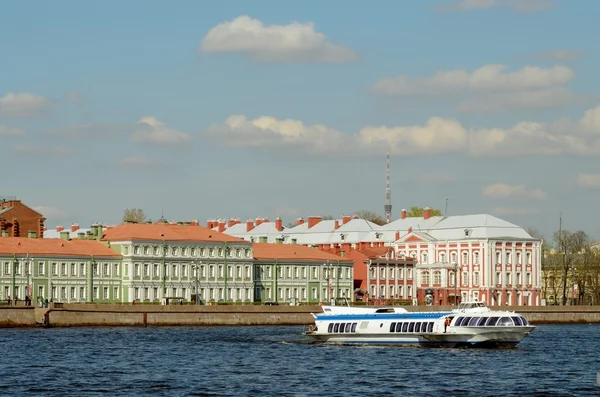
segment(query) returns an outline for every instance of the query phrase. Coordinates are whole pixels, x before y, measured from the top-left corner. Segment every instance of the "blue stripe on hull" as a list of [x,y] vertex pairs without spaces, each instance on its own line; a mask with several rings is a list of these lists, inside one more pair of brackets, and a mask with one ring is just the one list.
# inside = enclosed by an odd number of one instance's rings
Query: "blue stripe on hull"
[[403,320],[437,319],[447,315],[452,314],[452,312],[441,312],[437,313],[382,313],[360,314],[329,315],[318,314],[315,320],[327,321],[366,320],[376,321],[377,320]]

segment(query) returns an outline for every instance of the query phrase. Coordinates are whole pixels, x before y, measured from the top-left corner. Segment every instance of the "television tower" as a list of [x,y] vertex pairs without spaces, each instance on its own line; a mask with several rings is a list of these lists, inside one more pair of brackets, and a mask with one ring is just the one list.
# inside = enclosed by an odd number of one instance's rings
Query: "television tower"
[[386,162],[386,184],[385,199],[384,210],[387,223],[389,223],[391,218],[392,209],[391,198],[390,175],[390,157],[388,152]]

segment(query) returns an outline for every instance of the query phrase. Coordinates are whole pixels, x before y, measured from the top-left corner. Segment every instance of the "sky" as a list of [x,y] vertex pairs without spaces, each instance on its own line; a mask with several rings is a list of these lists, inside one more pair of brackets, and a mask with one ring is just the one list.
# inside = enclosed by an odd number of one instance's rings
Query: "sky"
[[361,2],[357,1],[167,1],[143,0],[88,2],[75,1],[45,2],[23,0],[3,3],[0,33],[0,144],[4,175],[0,196],[15,196],[47,216],[46,226],[120,222],[125,208],[143,208],[149,218],[179,220],[230,218],[282,217],[286,223],[312,215],[342,216],[363,209],[384,213],[386,152],[391,156],[392,219],[399,218],[401,209],[416,206],[438,208],[450,215],[488,213],[549,236],[558,229],[561,213],[563,229],[586,231],[593,239],[600,239],[600,223],[595,211],[600,197],[600,103],[597,42],[600,26],[596,23],[600,2],[593,0],[442,0]]

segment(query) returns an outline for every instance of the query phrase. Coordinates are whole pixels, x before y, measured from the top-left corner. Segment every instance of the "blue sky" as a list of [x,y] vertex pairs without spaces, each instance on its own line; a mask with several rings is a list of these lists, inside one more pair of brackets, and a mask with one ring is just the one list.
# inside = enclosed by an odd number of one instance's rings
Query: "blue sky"
[[10,171],[0,195],[15,195],[46,213],[48,225],[119,221],[125,208],[140,207],[152,218],[184,219],[282,217],[286,223],[304,215],[343,215],[363,208],[383,213],[385,153],[391,152],[393,218],[412,205],[443,208],[448,197],[450,214],[489,213],[549,235],[557,228],[561,210],[566,229],[581,229],[600,240],[600,226],[592,214],[600,197],[600,99],[596,67],[600,60],[594,44],[600,33],[595,18],[600,9],[598,1],[508,0],[437,0],[413,2],[381,1],[374,5],[355,1],[305,2],[257,1],[130,1],[124,2],[22,1],[3,4],[0,32],[0,152]]

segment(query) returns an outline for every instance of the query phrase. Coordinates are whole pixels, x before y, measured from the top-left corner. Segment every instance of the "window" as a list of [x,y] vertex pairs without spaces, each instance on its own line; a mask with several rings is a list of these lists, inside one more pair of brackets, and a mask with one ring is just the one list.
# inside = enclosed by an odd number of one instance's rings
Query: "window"
[[158,277],[160,274],[160,270],[158,269],[160,269],[158,264],[154,264],[153,269],[154,269],[153,273],[154,277]]
[[144,273],[144,277],[148,277],[150,275],[149,264],[145,264],[143,265]]
[[480,273],[478,271],[474,271],[476,272],[473,272],[473,284],[475,285],[479,285],[480,283]]
[[44,286],[38,286],[38,297],[43,298],[44,296]]
[[375,273],[375,269],[376,268],[372,267],[370,269],[370,277],[371,279],[375,279],[376,274]]
[[307,277],[307,267],[303,267],[302,270],[302,276],[305,280]]
[[134,246],[134,253],[135,255],[139,255],[140,253],[140,247],[138,246]]
[[187,256],[188,254],[188,249],[189,248],[186,247],[182,248],[182,254],[183,256]]
[[228,265],[227,266],[227,273],[229,278],[232,278],[233,276],[233,267]]
[[468,272],[464,271],[462,273],[462,284],[464,285],[468,285]]
[[294,278],[297,279],[299,278],[299,271],[298,267],[294,267]]
[[410,286],[407,286],[407,295],[408,297],[412,297],[412,286],[408,285]]
[[426,252],[423,252],[422,255],[422,259],[421,263],[424,264],[428,264],[428,256]]
[[380,269],[380,279],[385,280],[386,278],[385,271],[386,269],[382,267]]
[[86,264],[84,263],[80,263],[80,276],[85,276],[86,274]]
[[[242,276],[242,269],[240,265],[236,266],[236,276],[237,278],[241,278]],[[258,272],[257,277],[259,276],[259,268],[256,268],[257,274]]]
[[408,268],[407,271],[407,279],[410,280],[411,280],[413,276],[412,275],[412,268]]
[[433,283],[438,285],[441,284],[441,272],[439,271],[434,271],[433,276]]
[[128,255],[129,253],[129,248],[128,246],[124,246],[123,249],[123,253],[124,255]]
[[113,270],[114,276],[119,276],[119,266],[116,262],[113,266],[114,268]]
[[205,257],[206,255],[206,249],[204,248],[200,248],[199,250],[199,254],[201,257]]
[[390,280],[394,280],[394,268],[390,268],[389,271],[389,278]]
[[532,284],[531,279],[531,273],[527,272],[526,275],[526,283],[527,285],[531,285]]
[[404,270],[403,268],[399,268],[398,271],[398,279],[401,280],[403,279],[403,270]]
[[464,264],[468,264],[468,254],[467,252],[463,252],[462,255],[462,263]]
[[110,272],[109,271],[109,265],[110,264],[106,263],[104,265],[104,274],[105,276],[109,276]]
[[517,285],[518,284],[522,284],[521,275],[520,271],[519,273],[518,271],[515,276],[516,280],[515,279]]
[[214,265],[210,265],[209,268],[209,273],[210,277],[215,277]]
[[71,263],[71,274],[72,276],[76,276],[76,265],[75,263]]
[[457,254],[456,252],[452,252],[451,255],[451,261],[452,263],[456,263],[457,259]]
[[454,286],[456,281],[455,278],[455,273],[452,271],[450,271],[449,274],[449,284],[450,286]]
[[424,284],[428,285],[429,283],[429,272],[427,271],[423,271],[421,277],[421,283]]
[[155,299],[159,299],[159,296],[158,289],[159,288],[155,287],[153,289],[153,298]]
[[99,295],[97,294],[99,294],[98,287],[93,287],[93,295],[94,299],[98,299]]
[[246,266],[246,278],[250,279],[251,277],[251,270],[250,266]]
[[149,255],[150,253],[150,247],[146,246],[145,246],[143,250],[144,251],[144,255]]
[[115,300],[119,299],[119,291],[118,287],[114,287],[113,290],[113,299]]
[[474,264],[480,264],[480,256],[479,252],[474,252],[473,256],[474,262]]
[[139,300],[140,298],[140,289],[139,287],[135,287],[134,290],[134,299]]
[[95,263],[93,263],[93,272],[95,276],[99,276],[100,275],[99,272],[99,266]]
[[71,300],[75,300],[76,298],[76,289],[75,287],[71,287],[70,292],[71,292],[70,297]]
[[510,252],[506,252],[505,254],[506,258],[506,260],[505,264],[510,264],[511,262],[511,254]]
[[139,264],[135,263],[137,264],[134,264],[134,275],[135,277],[139,277],[140,275],[140,268]]
[[[62,276],[66,276],[67,274],[67,267],[66,263],[61,263],[61,274]],[[16,274],[20,274],[20,270],[19,267],[17,267],[17,269]],[[18,264],[16,265],[18,266]]]
[[185,265],[182,265],[182,275],[183,277],[187,277],[188,273],[187,275],[187,265],[183,264]]
[[38,262],[38,274],[40,275],[44,275],[45,271],[45,267],[44,262]]
[[192,247],[194,248],[191,248],[190,252],[191,256],[196,256],[197,253],[196,248]]
[[177,256],[179,251],[178,252],[178,248],[177,247],[173,247],[172,250],[172,256]]
[[516,264],[521,264],[521,252],[517,252],[516,255]]
[[[58,267],[57,263],[52,263],[52,275],[57,275],[57,265]],[[11,273],[6,273],[9,274]]]
[[291,277],[291,269],[288,265],[288,267],[286,267],[286,276],[289,280]]
[[82,300],[86,299],[86,296],[85,287],[80,287],[80,300]]
[[103,298],[104,300],[108,300],[109,298],[109,288],[107,287],[103,287]]
[[201,265],[200,269],[201,275],[201,277],[205,277],[206,275],[206,270],[205,265]]
[[149,293],[149,289],[150,288],[146,287],[144,289],[144,300],[149,300],[150,298]]
[[156,246],[153,248],[153,252],[154,256],[156,256],[160,255],[160,250],[158,246]]
[[501,253],[502,252],[498,251],[496,253],[496,264],[501,264]]
[[501,274],[500,272],[496,272],[495,277],[495,284],[499,285],[500,283],[501,285]]
[[532,253],[528,252],[526,254],[526,260],[528,265],[532,264],[531,263],[531,254]]
[[443,252],[439,254],[440,261],[441,263],[445,263],[446,261],[446,254]]
[[511,284],[511,274],[510,272],[506,272],[505,277],[505,283],[507,284]]
[[173,265],[172,268],[172,272],[171,276],[173,277],[177,277],[178,275],[178,267],[177,265]]

